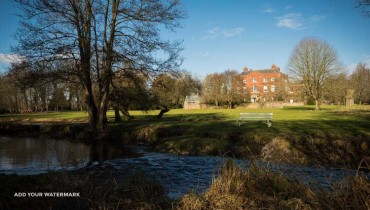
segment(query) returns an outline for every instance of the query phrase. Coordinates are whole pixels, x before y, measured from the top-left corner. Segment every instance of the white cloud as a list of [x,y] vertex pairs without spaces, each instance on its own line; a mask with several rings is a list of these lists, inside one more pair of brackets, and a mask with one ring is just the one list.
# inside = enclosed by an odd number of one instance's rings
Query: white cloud
[[315,27],[317,23],[325,19],[326,15],[318,15],[316,14],[306,18],[300,13],[290,13],[289,14],[285,14],[285,15],[280,17],[276,17],[277,21],[276,26],[284,28],[284,27],[287,28],[295,30],[303,30],[309,28]]
[[360,63],[367,65],[369,68],[370,66],[370,55],[363,55],[363,60],[358,63],[352,63],[344,67],[344,68],[347,73],[353,73],[356,69],[357,65]]
[[298,13],[291,13],[289,14],[285,14],[284,16],[275,18],[279,21],[275,24],[279,27],[283,27],[297,30],[303,28],[303,24],[304,18],[303,20],[302,14]]
[[275,10],[274,9],[270,7],[271,8],[267,8],[261,11],[263,13],[273,13]]
[[287,5],[285,8],[285,10],[289,10],[289,9],[293,8],[293,5]]
[[9,64],[13,62],[20,62],[22,59],[20,55],[16,54],[6,54],[0,53],[0,62],[3,63]]
[[344,67],[344,69],[347,73],[351,73],[354,72],[357,66],[358,65],[353,63],[349,65]]
[[222,36],[223,34],[224,38],[227,38],[236,36],[240,34],[244,31],[244,28],[239,27],[239,28],[230,29],[228,30],[223,30],[222,32]]
[[217,37],[230,38],[241,34],[244,30],[245,29],[241,27],[230,29],[222,29],[218,27],[216,27],[207,31],[207,35],[202,38],[205,39],[213,39]]
[[213,28],[207,31],[207,35],[202,38],[204,39],[213,39],[217,37],[219,33],[220,30],[219,27],[214,27],[216,28]]

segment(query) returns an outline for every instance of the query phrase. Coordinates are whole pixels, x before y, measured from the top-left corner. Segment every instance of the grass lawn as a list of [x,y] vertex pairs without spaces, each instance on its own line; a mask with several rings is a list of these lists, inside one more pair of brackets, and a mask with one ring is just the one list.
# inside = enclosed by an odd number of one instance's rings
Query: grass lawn
[[[322,111],[315,111],[313,106],[304,106],[302,107],[288,107],[281,109],[230,109],[184,110],[177,109],[168,112],[161,121],[150,120],[159,112],[153,112],[146,114],[139,112],[132,112],[133,116],[145,123],[142,127],[143,138],[154,143],[156,149],[162,151],[188,155],[207,154],[222,155],[229,152],[237,156],[255,156],[262,157],[265,152],[266,160],[306,164],[343,165],[356,168],[362,159],[370,156],[370,106],[355,106],[348,108],[341,106],[322,106]],[[265,123],[252,121],[245,123],[240,127],[236,125],[236,120],[240,112],[273,112],[273,118],[272,127],[267,127]],[[263,148],[271,142],[270,150],[264,152]],[[277,141],[272,141],[277,138]]]
[[1,114],[0,117],[0,122],[79,122],[87,122],[88,113],[85,111],[61,111],[59,112],[46,112],[38,113],[16,114]]
[[[147,125],[152,124],[167,126],[172,126],[174,125],[190,127],[201,132],[205,131],[224,132],[246,132],[250,134],[258,133],[271,134],[300,135],[307,134],[339,136],[370,136],[370,106],[353,106],[349,108],[342,106],[327,105],[322,107],[322,111],[315,111],[313,106],[293,107],[286,107],[282,109],[215,109],[193,110],[173,109],[164,115],[163,120],[155,120],[154,117],[158,114],[158,110],[146,112],[138,111],[131,111],[130,114],[136,118],[131,122],[124,122],[121,124],[130,124],[130,123]],[[54,122],[87,122],[87,111],[61,111],[59,112],[52,112],[21,114],[6,114],[0,115],[0,122],[27,122],[31,123]],[[273,113],[273,123],[271,129],[261,122],[246,122],[240,127],[236,126],[236,120],[240,112],[269,112]],[[113,125],[114,115],[113,111],[108,111],[108,119]]]
[[[359,135],[370,136],[370,106],[353,106],[349,108],[342,106],[322,106],[322,111],[315,111],[314,106],[292,107],[288,107],[281,109],[218,109],[192,110],[174,109],[164,115],[164,119],[160,122],[155,123],[167,124],[190,125],[203,130],[216,130],[245,131],[256,132],[261,131],[269,133],[284,133],[288,135],[295,134],[315,133],[317,134],[344,135],[355,136]],[[271,128],[260,122],[247,122],[240,127],[236,126],[236,120],[240,112],[269,112],[273,113],[273,124]],[[132,111],[131,114],[139,119],[146,119],[154,117],[159,112],[153,111],[145,113],[138,111]],[[113,119],[113,113],[109,111],[109,116]]]
[[[164,115],[164,118],[160,121],[152,119],[157,115],[159,111],[155,110],[147,112],[137,111],[131,111],[130,114],[136,118],[133,123],[141,122],[145,124],[150,123],[154,123],[160,125],[176,125],[191,126],[197,129],[203,130],[230,131],[238,131],[274,133],[282,133],[287,135],[308,133],[351,136],[355,136],[359,135],[370,136],[370,106],[353,106],[349,108],[342,106],[327,105],[322,107],[322,111],[315,111],[313,106],[293,107],[288,107],[281,109],[216,109],[194,110],[173,109]],[[30,114],[6,114],[0,115],[0,122],[33,122],[37,123],[44,122],[87,122],[87,111],[61,111],[59,112],[29,113]],[[273,112],[273,124],[271,128],[260,122],[247,122],[240,127],[236,126],[236,120],[240,112]],[[108,111],[108,118],[110,122],[114,122],[114,115],[113,111]],[[131,122],[122,122],[124,124]]]

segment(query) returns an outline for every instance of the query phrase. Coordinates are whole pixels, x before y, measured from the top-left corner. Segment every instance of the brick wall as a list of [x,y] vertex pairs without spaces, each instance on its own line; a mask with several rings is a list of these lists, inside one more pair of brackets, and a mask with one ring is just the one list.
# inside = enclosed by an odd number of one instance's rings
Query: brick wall
[[245,67],[240,75],[243,81],[243,90],[249,92],[251,96],[251,101],[256,102],[262,99],[270,101],[270,100],[274,100],[274,96],[278,94],[279,91],[284,90],[288,87],[288,76],[281,72],[279,67],[272,65],[271,69],[256,70],[252,70]]

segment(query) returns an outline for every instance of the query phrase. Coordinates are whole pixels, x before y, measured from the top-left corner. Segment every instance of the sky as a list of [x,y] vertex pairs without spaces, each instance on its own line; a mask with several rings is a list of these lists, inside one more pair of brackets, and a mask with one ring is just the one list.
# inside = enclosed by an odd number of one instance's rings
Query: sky
[[[273,64],[279,66],[283,72],[287,72],[287,67],[290,55],[299,41],[306,37],[314,37],[326,41],[336,50],[339,60],[349,74],[359,62],[370,64],[370,18],[365,18],[359,9],[355,8],[356,0],[226,0],[182,0],[182,6],[187,14],[185,19],[181,20],[181,27],[174,33],[166,32],[162,34],[165,39],[183,40],[183,47],[182,56],[184,60],[181,68],[190,72],[201,79],[208,74],[233,69],[241,72],[244,66],[253,69],[263,69],[268,68]],[[18,26],[17,10],[11,0],[0,0],[0,71],[4,71],[9,66],[10,58],[17,57],[10,50],[10,46],[17,43],[13,36]]]

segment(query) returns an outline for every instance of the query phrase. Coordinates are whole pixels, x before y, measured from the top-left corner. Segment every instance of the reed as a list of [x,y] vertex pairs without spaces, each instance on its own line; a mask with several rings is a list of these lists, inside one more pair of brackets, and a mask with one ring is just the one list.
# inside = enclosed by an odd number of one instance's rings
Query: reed
[[245,171],[233,161],[227,161],[222,167],[219,175],[214,178],[210,187],[205,193],[197,195],[193,193],[185,195],[176,205],[176,209],[184,209],[188,210],[203,209],[369,209],[370,201],[369,197],[370,193],[370,181],[367,177],[360,173],[355,176],[344,178],[341,182],[334,184],[329,188],[313,188],[311,186],[289,178],[279,172],[274,172],[265,167],[259,166],[254,162],[249,169]]

